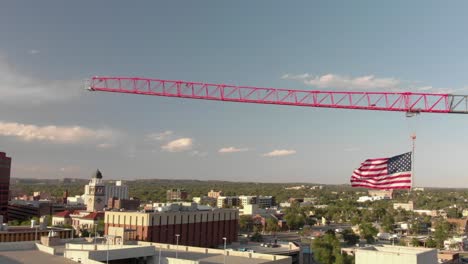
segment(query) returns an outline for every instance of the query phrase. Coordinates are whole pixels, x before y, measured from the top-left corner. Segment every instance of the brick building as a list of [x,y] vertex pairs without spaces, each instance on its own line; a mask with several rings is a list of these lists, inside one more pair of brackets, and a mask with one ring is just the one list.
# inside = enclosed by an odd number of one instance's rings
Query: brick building
[[188,193],[183,189],[169,189],[171,190],[167,190],[166,197],[167,201],[184,201],[188,199]]
[[11,169],[11,158],[6,156],[6,153],[2,152],[0,152],[0,215],[2,215],[6,220],[7,218],[7,212],[9,196],[10,173]]
[[114,209],[118,209],[133,210],[137,210],[140,205],[140,200],[138,199],[119,199],[115,197],[113,197],[108,199],[107,209],[109,210]]
[[227,237],[227,243],[237,241],[239,212],[234,209],[224,209],[200,210],[184,206],[176,210],[164,211],[164,210],[147,213],[143,212],[134,212],[106,211],[104,219],[105,227],[105,233],[111,235],[109,232],[110,227],[122,227],[127,230],[133,230],[130,239],[152,242],[176,244],[176,234],[180,235],[178,241],[180,245],[196,246],[201,247],[215,247],[223,243],[223,237]]

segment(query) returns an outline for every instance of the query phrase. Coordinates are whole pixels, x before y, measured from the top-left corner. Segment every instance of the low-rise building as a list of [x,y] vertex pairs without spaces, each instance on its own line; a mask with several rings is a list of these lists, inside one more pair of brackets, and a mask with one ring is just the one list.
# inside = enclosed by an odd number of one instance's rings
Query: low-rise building
[[31,201],[15,200],[11,200],[8,206],[8,220],[18,220],[22,221],[31,219],[33,217],[39,217],[47,215],[53,215],[59,212],[67,210],[71,211],[74,210],[82,210],[87,208],[82,205],[72,205],[55,203],[48,200]]
[[459,237],[455,236],[456,237],[452,237],[444,241],[444,249],[449,250],[456,250],[463,251],[468,250],[468,240],[467,236],[463,236]]
[[260,208],[270,208],[274,206],[275,204],[275,198],[272,196],[258,196],[257,200],[257,204],[258,204]]
[[372,247],[357,248],[355,251],[355,264],[373,264],[377,263],[382,264],[392,264],[396,263],[413,264],[438,264],[437,249],[432,249],[417,247],[388,246],[370,246]]
[[116,197],[113,197],[108,199],[107,210],[117,209],[118,210],[136,210],[139,208],[140,204],[140,200],[131,198],[132,199],[120,199]]
[[460,259],[460,254],[455,252],[451,252],[441,251],[438,254],[438,259],[439,263],[446,264],[457,264],[462,263]]
[[67,210],[62,212],[57,213],[52,216],[52,225],[55,226],[59,226],[70,225],[72,224],[72,220],[70,215],[71,213],[71,212]]
[[411,201],[407,203],[395,203],[394,202],[393,207],[395,210],[402,209],[408,211],[413,211],[414,209],[414,203]]
[[223,192],[222,191],[218,191],[210,190],[212,191],[208,192],[208,196],[209,198],[213,198],[217,199],[218,197],[223,196]]
[[217,202],[217,198],[215,198],[207,196],[204,196],[200,197],[194,197],[193,196],[192,201],[198,204],[205,205],[211,205],[215,206]]
[[235,196],[221,196],[217,198],[217,207],[219,208],[223,208],[239,206],[240,204],[240,202],[239,197]]
[[455,226],[456,228],[456,232],[459,234],[467,234],[468,228],[468,219],[466,218],[459,219],[455,218],[446,218],[447,222]]
[[184,201],[188,199],[188,192],[187,192],[183,189],[171,189],[166,191],[166,198],[168,202],[171,201]]
[[173,206],[169,210],[149,212],[109,211],[105,211],[105,232],[108,236],[113,234],[113,229],[119,227],[134,231],[131,236],[131,239],[136,240],[152,242],[177,244],[195,246],[206,246],[210,247],[217,246],[223,243],[223,237],[227,238],[227,244],[237,240],[239,212],[235,209],[211,209],[201,210],[196,206]]
[[256,196],[246,195],[242,195],[238,197],[240,202],[240,205],[244,206],[250,204],[258,204],[258,197]]
[[371,189],[373,190],[368,190],[368,195],[372,197],[375,196],[385,197],[385,199],[392,199],[393,197],[393,190],[375,190]]
[[93,230],[98,223],[98,221],[103,219],[104,217],[104,212],[95,212],[79,211],[75,211],[70,214],[70,215],[73,228],[78,231],[83,230]]
[[4,242],[18,242],[39,240],[40,236],[47,236],[50,231],[54,231],[60,238],[69,238],[73,237],[73,229],[59,228],[47,227],[43,225],[35,225],[31,227],[25,226],[14,226],[0,225],[0,244]]

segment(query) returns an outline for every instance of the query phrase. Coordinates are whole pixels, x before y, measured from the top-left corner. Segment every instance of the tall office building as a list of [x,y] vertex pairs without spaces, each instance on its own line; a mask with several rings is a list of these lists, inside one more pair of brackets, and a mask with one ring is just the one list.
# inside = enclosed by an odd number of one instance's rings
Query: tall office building
[[7,212],[9,196],[10,173],[11,171],[11,158],[6,156],[6,153],[2,152],[0,152],[0,216],[1,214],[5,220],[7,217]]

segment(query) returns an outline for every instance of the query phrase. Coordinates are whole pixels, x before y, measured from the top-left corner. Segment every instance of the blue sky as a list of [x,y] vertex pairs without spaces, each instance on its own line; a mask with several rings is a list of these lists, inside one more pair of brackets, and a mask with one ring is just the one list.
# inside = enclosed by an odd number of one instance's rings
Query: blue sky
[[[466,173],[467,115],[424,114],[408,120],[403,113],[370,112],[213,102],[85,92],[83,80],[95,75],[122,75],[299,89],[371,90],[375,91],[396,89],[468,94],[467,5],[464,1],[452,1],[448,4],[437,1],[393,1],[389,2],[363,1],[144,1],[134,4],[128,1],[81,1],[77,2],[49,1],[12,1],[2,5],[0,15],[0,149],[13,157],[13,177],[59,178],[64,177],[88,177],[97,167],[102,170],[105,178],[126,179],[150,178],[210,179],[239,181],[280,182],[294,181],[324,183],[347,183],[352,172],[365,158],[390,156],[410,150],[410,133],[417,133],[416,185],[464,187]],[[219,153],[223,148],[238,152]]]

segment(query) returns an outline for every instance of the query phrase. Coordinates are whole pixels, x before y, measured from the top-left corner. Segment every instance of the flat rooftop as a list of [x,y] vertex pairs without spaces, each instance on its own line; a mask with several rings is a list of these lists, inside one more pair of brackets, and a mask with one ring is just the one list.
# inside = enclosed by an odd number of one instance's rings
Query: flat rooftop
[[361,248],[357,248],[357,250],[368,251],[376,251],[388,253],[397,253],[402,254],[415,255],[435,250],[436,249],[428,248],[415,247],[395,246],[390,246],[384,245],[386,246],[374,246]]
[[[178,258],[187,260],[198,261],[202,263],[224,263],[224,249],[217,249],[183,246],[179,246],[177,251],[177,245],[142,242],[138,242],[145,245],[152,244],[156,250],[156,259],[158,256],[161,249],[161,257],[176,258],[176,250],[177,252]],[[280,256],[268,255],[268,253],[259,252],[251,253],[247,252],[231,251],[227,250],[226,263],[258,264],[256,263],[272,263],[272,261],[290,258],[285,256]]]
[[77,263],[59,256],[56,256],[45,253],[38,250],[13,250],[11,251],[0,251],[0,263],[5,264],[33,263],[61,264],[62,263],[69,264],[67,263],[73,264],[72,263],[76,264]]
[[279,255],[289,255],[294,254],[300,251],[300,247],[291,245],[291,247],[289,243],[285,243],[279,242],[276,247],[265,247],[260,245],[263,243],[249,242],[246,244],[233,243],[227,247],[229,248],[227,249],[232,249],[238,251],[247,251],[252,250],[256,253],[268,254]]

